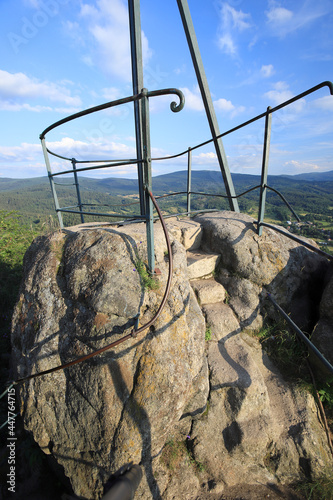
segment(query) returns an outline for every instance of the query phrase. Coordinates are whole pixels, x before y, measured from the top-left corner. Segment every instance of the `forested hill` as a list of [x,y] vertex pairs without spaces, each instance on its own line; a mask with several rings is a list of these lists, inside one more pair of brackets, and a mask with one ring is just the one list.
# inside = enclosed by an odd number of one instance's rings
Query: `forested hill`
[[[268,176],[268,185],[281,192],[300,215],[306,216],[315,215],[316,220],[324,220],[333,216],[333,171],[320,173],[303,174],[292,176]],[[54,206],[47,176],[35,178],[21,179],[0,178],[0,210],[12,211],[16,210],[29,222],[38,223],[50,214],[54,216]],[[138,194],[137,180],[112,178],[102,179],[92,179],[85,177],[80,177],[80,186],[82,199],[84,203],[112,205],[126,202],[125,198]],[[208,193],[226,193],[220,171],[192,171],[192,191]],[[172,173],[153,177],[153,191],[155,195],[159,195],[176,191],[186,191],[187,179],[187,171],[180,171]],[[267,196],[267,216],[278,221],[283,221],[290,218],[289,211],[275,193],[269,192]],[[192,195],[192,207],[199,210],[209,208],[228,209],[228,204],[226,200],[209,197]],[[75,204],[75,188],[72,182],[68,178],[56,181],[69,186],[56,186],[61,207]],[[237,194],[260,184],[260,176],[240,174],[232,174],[235,189]],[[256,190],[239,199],[240,209],[254,216],[258,211],[259,190]],[[174,213],[181,207],[185,208],[185,196],[167,198],[161,202],[163,208]]]

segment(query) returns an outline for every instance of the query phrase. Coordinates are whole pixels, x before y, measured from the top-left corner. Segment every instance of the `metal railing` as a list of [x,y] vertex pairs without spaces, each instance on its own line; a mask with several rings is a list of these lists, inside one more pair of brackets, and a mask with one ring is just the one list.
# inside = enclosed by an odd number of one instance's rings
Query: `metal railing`
[[[278,195],[298,221],[300,220],[296,213],[282,194],[267,183],[272,117],[273,113],[287,106],[324,87],[328,87],[333,96],[333,84],[329,81],[325,81],[286,101],[274,107],[268,107],[266,111],[215,137],[189,148],[177,154],[161,157],[151,158],[150,151],[149,111],[148,98],[150,97],[168,94],[177,94],[180,100],[179,104],[171,103],[171,110],[175,112],[180,111],[184,105],[184,95],[177,89],[167,89],[152,91],[145,89],[139,94],[110,102],[74,114],[55,123],[44,130],[40,136],[55,206],[60,226],[63,228],[62,213],[78,214],[84,224],[84,215],[92,216],[122,219],[146,222],[147,228],[148,259],[150,271],[154,271],[153,214],[153,209],[150,198],[146,194],[147,190],[152,190],[151,161],[161,161],[174,159],[187,155],[187,191],[179,191],[156,197],[158,199],[183,194],[187,194],[186,211],[171,215],[189,215],[199,212],[205,212],[216,211],[216,209],[196,210],[191,210],[191,195],[206,196],[228,199],[230,204],[230,198],[237,199],[252,191],[259,189],[260,193],[257,227],[258,235],[262,234],[263,227],[268,227],[328,258],[333,260],[332,256],[298,238],[294,235],[264,221],[267,189]],[[109,160],[80,160],[63,156],[51,151],[46,147],[45,140],[46,134],[58,126],[80,117],[126,103],[138,101],[143,100],[142,112],[143,132],[143,146],[144,156],[142,160],[135,159]],[[237,195],[197,192],[191,190],[192,151],[196,150],[264,118],[265,124],[261,177],[261,183]],[[144,198],[145,213],[128,215],[102,212],[90,211],[84,208],[98,205],[83,203],[81,196],[78,178],[78,173],[92,170],[129,165],[138,165],[143,164],[144,178],[143,192],[139,189],[140,203]],[[66,175],[73,173],[77,199],[76,206],[60,207],[56,191],[54,177]],[[72,168],[64,171],[52,173],[48,154],[71,162]],[[126,205],[122,204],[122,207],[135,204],[136,202]]]
[[[173,88],[151,91],[144,88],[139,94],[134,95],[113,101],[81,111],[58,121],[45,129],[40,135],[46,165],[55,207],[61,229],[63,225],[62,213],[70,213],[79,214],[81,218],[81,222],[84,222],[84,215],[89,215],[118,218],[120,214],[98,213],[92,213],[86,211],[82,208],[86,205],[82,203],[78,179],[78,172],[113,167],[135,164],[143,170],[143,186],[139,193],[141,205],[144,207],[144,214],[127,216],[121,215],[123,217],[146,222],[147,240],[148,266],[151,272],[154,273],[154,247],[153,224],[153,203],[151,197],[148,193],[152,191],[151,157],[150,142],[149,111],[149,97],[152,97],[164,95],[175,94],[179,97],[179,104],[173,101],[170,106],[172,112],[177,112],[184,108],[185,100],[183,94],[180,90]],[[99,162],[88,160],[78,160],[74,158],[69,158],[53,152],[46,147],[45,137],[48,132],[68,122],[87,115],[126,103],[134,102],[141,101],[142,144],[143,158],[139,159],[101,161],[99,165],[93,165],[82,167],[76,166],[79,164],[97,163]],[[66,175],[73,173],[77,197],[77,205],[68,207],[60,207],[55,185],[54,177]],[[71,162],[73,168],[68,170],[52,173],[49,154]]]
[[[163,157],[151,158],[150,149],[149,111],[148,98],[166,94],[177,94],[181,103],[171,103],[171,110],[175,112],[180,111],[184,105],[184,97],[180,90],[174,89],[167,89],[148,92],[145,88],[139,94],[120,99],[85,110],[58,121],[44,130],[40,136],[55,206],[60,225],[63,229],[62,213],[79,214],[83,224],[85,215],[113,218],[121,218],[133,221],[145,222],[147,227],[147,242],[148,264],[150,271],[154,273],[154,245],[153,224],[154,220],[152,199],[151,195],[152,189],[151,162],[168,160],[187,155],[187,191],[180,191],[156,197],[158,199],[181,194],[187,194],[186,210],[176,215],[189,215],[199,212],[217,211],[216,209],[191,211],[191,195],[208,196],[228,199],[231,206],[230,197],[235,199],[255,190],[260,189],[260,194],[257,227],[258,234],[261,235],[264,226],[274,230],[333,261],[332,256],[279,227],[264,222],[265,207],[267,190],[271,190],[279,196],[298,221],[301,220],[281,193],[267,184],[272,117],[273,113],[322,88],[327,86],[333,96],[333,82],[325,81],[290,99],[273,108],[269,107],[265,112],[223,133],[216,137],[189,148],[177,154]],[[109,160],[79,160],[63,156],[51,151],[46,147],[45,138],[46,134],[58,126],[80,117],[126,103],[142,100],[141,113],[143,132],[143,159]],[[191,190],[192,151],[211,143],[263,118],[265,119],[265,126],[261,178],[261,183],[237,195],[196,192]],[[141,207],[144,199],[145,213],[126,215],[121,213],[113,214],[86,210],[85,207],[97,205],[83,203],[80,192],[78,173],[98,169],[136,164],[143,168],[143,189],[139,188],[140,202],[135,202],[130,205],[140,203]],[[73,174],[77,200],[76,206],[60,207],[56,191],[54,177],[67,174]],[[71,162],[72,168],[52,174],[49,155]],[[283,316],[287,314],[274,302],[275,306]]]

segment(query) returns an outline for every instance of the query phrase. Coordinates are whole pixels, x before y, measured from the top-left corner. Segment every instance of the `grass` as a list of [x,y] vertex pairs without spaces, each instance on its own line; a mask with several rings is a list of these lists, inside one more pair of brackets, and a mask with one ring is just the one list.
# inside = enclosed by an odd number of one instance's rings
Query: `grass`
[[325,406],[329,407],[332,412],[333,410],[333,377],[329,377],[325,382],[322,382],[318,391],[319,396],[321,400],[325,405]]
[[22,277],[23,256],[25,252],[39,232],[24,224],[20,216],[14,211],[9,212],[0,209],[0,345],[2,353],[10,351],[10,343],[9,339],[10,323],[13,310],[17,298],[19,287]]
[[207,326],[205,334],[205,341],[210,341],[212,338],[212,334],[211,327],[209,326]]
[[302,380],[309,381],[308,373],[306,369],[306,360],[308,356],[307,350],[304,344],[299,341],[295,332],[289,329],[284,321],[273,324],[266,323],[262,329],[255,334],[258,338],[264,349],[268,355],[286,377],[291,378],[294,380]]
[[301,483],[296,486],[296,490],[303,494],[307,500],[333,500],[333,476],[332,471],[328,471],[319,478],[313,481],[308,481]]
[[181,465],[183,461],[187,462],[188,466],[193,466],[197,472],[203,472],[205,469],[204,464],[194,459],[192,448],[189,444],[188,445],[189,441],[176,441],[172,439],[166,443],[163,449],[161,456],[161,462],[172,472],[178,469]]
[[142,285],[145,290],[156,290],[158,289],[160,285],[158,281],[153,277],[152,277],[148,271],[146,266],[142,260],[138,259],[135,264],[135,268],[139,275],[140,276]]
[[[295,332],[289,330],[285,322],[282,321],[276,324],[267,324],[259,331],[255,334],[259,339],[262,346],[270,358],[286,378],[296,383],[301,390],[305,390],[311,393],[316,399],[316,392],[307,366],[308,352],[307,348],[298,338]],[[329,427],[333,429],[333,377],[330,377],[316,381],[317,389],[320,399],[324,407]]]

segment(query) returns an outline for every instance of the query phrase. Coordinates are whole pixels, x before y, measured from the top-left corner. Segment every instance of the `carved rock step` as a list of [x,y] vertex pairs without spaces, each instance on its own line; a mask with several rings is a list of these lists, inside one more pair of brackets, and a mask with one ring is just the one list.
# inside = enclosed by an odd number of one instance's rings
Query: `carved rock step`
[[189,251],[193,251],[199,249],[202,240],[203,230],[201,224],[196,222],[192,219],[183,218],[179,220],[176,218],[170,218],[167,223],[167,227],[169,232],[180,242],[184,245],[185,249]]
[[194,252],[187,251],[187,266],[188,276],[189,280],[202,278],[209,275],[213,273],[220,258],[220,254],[207,253],[198,250]]
[[224,287],[218,282],[211,278],[212,279],[199,279],[191,280],[190,283],[198,299],[200,306],[204,305],[209,304],[220,302],[224,302],[226,295],[226,291]]

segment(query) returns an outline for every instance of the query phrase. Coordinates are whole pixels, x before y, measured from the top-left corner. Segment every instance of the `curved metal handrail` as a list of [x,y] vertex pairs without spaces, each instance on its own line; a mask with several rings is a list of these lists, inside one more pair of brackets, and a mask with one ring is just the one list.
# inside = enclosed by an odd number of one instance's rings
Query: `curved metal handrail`
[[215,138],[205,141],[193,147],[191,147],[180,153],[174,155],[163,157],[156,158],[152,158],[152,161],[164,160],[176,158],[188,153],[190,151],[192,151],[208,144],[214,142],[214,140],[221,138],[246,126],[262,118],[266,118],[267,112],[271,114],[280,109],[291,104],[296,101],[326,86],[330,89],[331,96],[333,93],[333,83],[330,81],[325,81],[292,98],[280,104],[273,108],[269,108],[269,110],[264,112],[249,120],[227,131],[222,133]]
[[180,102],[179,104],[173,101],[170,105],[171,110],[174,112],[178,112],[183,109],[185,103],[185,99],[183,93],[179,89],[173,88],[164,89],[153,91],[149,91],[145,88],[138,94],[112,101],[96,106],[87,109],[73,114],[68,116],[54,123],[45,129],[40,135],[40,140],[44,139],[46,134],[55,128],[61,125],[73,120],[92,113],[127,103],[133,102],[137,100],[141,99],[145,97],[152,97],[156,96],[174,94],[178,95]]

